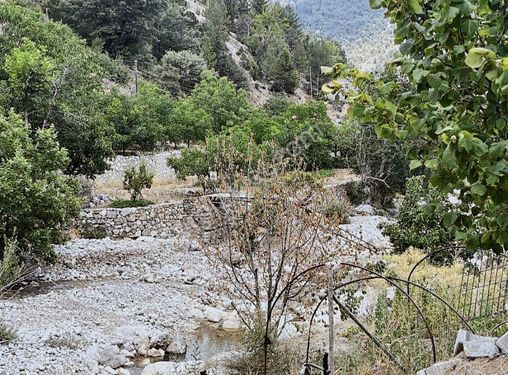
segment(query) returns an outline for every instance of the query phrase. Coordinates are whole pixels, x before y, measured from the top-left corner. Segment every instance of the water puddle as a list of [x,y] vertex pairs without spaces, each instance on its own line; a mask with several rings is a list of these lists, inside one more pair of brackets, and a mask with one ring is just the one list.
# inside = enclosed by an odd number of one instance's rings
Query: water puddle
[[148,358],[139,357],[135,359],[136,367],[128,369],[132,375],[140,375],[143,368],[148,364],[148,360],[152,363],[163,361],[179,362],[194,361],[201,361],[206,362],[217,354],[228,352],[241,350],[243,338],[243,334],[239,332],[231,332],[225,331],[217,327],[209,325],[204,325],[194,334],[186,340],[187,344],[185,353],[179,354],[166,353],[164,358]]

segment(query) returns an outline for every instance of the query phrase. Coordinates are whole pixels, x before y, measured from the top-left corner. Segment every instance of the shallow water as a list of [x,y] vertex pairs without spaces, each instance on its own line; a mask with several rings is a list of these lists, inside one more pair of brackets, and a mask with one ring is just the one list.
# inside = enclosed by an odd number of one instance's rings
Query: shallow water
[[[181,362],[188,361],[196,361],[200,360],[204,362],[218,354],[233,351],[239,351],[242,347],[243,336],[241,333],[225,331],[215,326],[209,325],[204,325],[191,337],[186,340],[188,344],[186,350],[185,354],[177,355],[172,355],[157,359],[151,359],[152,363],[163,361]],[[140,375],[143,367],[128,368],[132,375]],[[141,362],[145,358],[137,358],[137,363]]]

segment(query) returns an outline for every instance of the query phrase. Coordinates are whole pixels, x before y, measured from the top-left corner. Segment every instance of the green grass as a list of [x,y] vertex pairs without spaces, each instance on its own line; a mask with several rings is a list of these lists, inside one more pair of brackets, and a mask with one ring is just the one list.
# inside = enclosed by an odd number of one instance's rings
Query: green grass
[[141,199],[136,201],[130,200],[116,200],[111,203],[109,207],[114,208],[128,208],[145,207],[149,206],[154,204],[155,203],[149,200]]
[[317,178],[326,178],[334,176],[335,171],[328,169],[324,169],[314,172],[315,173]]
[[16,337],[15,330],[10,327],[6,325],[6,323],[1,320],[0,321],[0,344],[4,344],[9,342],[13,340]]

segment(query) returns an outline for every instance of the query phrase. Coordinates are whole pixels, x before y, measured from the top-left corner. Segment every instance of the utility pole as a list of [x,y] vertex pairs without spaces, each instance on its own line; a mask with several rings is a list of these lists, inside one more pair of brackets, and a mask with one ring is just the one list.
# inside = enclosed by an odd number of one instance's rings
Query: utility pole
[[329,343],[328,362],[328,366],[329,374],[334,374],[334,286],[333,267],[331,264],[328,273],[328,304],[329,326]]
[[313,89],[312,72],[312,67],[311,65],[309,69],[310,73],[310,85],[311,99],[313,99]]
[[134,62],[135,72],[134,70],[135,76],[135,93],[138,94],[138,62],[137,58]]

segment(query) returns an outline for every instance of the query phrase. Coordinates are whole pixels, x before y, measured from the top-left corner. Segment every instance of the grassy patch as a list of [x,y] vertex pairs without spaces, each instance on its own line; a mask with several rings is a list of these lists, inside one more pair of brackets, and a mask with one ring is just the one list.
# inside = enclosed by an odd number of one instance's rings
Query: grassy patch
[[111,203],[109,207],[114,208],[127,208],[146,207],[154,204],[154,202],[149,200],[141,199],[137,200],[116,200]]
[[314,172],[316,178],[327,178],[332,177],[335,175],[335,171],[330,169],[324,169]]
[[0,344],[4,344],[9,342],[13,340],[16,336],[15,330],[7,325],[3,320],[0,320]]

